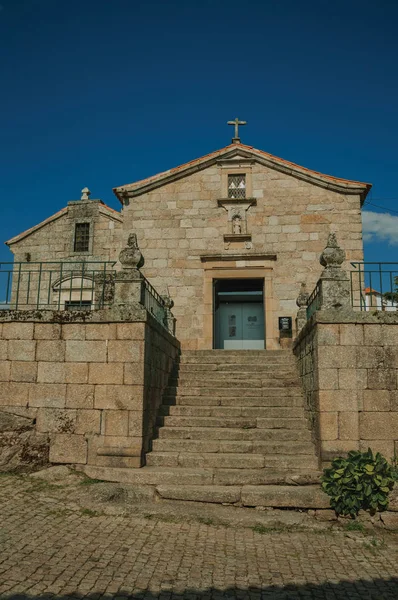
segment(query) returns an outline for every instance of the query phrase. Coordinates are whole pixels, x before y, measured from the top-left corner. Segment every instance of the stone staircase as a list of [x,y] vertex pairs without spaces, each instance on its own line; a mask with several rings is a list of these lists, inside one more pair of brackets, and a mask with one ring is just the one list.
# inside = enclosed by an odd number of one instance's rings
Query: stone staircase
[[256,506],[296,508],[326,508],[330,503],[319,487],[319,464],[305,412],[303,395],[294,357],[291,351],[207,351],[184,351],[170,378],[169,385],[165,391],[151,451],[146,455],[146,466],[140,469],[85,467],[86,475],[95,478],[153,487],[156,494],[162,498]]
[[158,438],[153,441],[153,451],[147,455],[147,465],[154,467],[171,467],[183,469],[214,469],[213,483],[222,485],[260,483],[271,469],[292,474],[318,470],[318,462],[305,414],[301,387],[292,353],[285,351],[212,351],[184,351],[165,393],[158,422]]

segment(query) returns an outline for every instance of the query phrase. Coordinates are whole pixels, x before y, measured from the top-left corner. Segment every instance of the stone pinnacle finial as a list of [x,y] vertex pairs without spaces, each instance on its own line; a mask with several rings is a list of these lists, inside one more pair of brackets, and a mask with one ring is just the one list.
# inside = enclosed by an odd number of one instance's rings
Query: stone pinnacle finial
[[320,264],[326,268],[332,267],[333,268],[340,268],[345,259],[345,252],[338,244],[337,239],[335,233],[330,233],[328,239],[327,244],[325,248],[320,257]]
[[91,193],[88,187],[84,187],[81,191],[82,193],[81,200],[89,200],[89,195],[90,197]]
[[302,308],[307,306],[309,298],[309,294],[306,289],[306,284],[302,282],[300,292],[296,300],[296,303],[299,308]]
[[137,238],[136,234],[133,233],[129,235],[127,243],[127,247],[121,250],[119,256],[119,260],[122,265],[123,270],[130,269],[137,269],[140,262],[141,262],[142,256],[138,246]]

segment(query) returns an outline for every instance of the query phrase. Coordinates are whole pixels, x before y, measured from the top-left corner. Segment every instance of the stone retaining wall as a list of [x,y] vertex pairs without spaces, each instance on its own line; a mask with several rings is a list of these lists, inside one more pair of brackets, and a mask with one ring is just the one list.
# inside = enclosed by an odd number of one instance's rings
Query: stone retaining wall
[[[98,320],[84,322],[77,314],[75,323],[71,314],[63,316],[47,311],[45,315],[37,312],[18,316],[24,320],[0,323],[0,410],[36,419],[36,432],[50,434],[50,461],[54,463],[91,464],[101,466],[140,467],[145,459],[145,452],[149,449],[158,408],[161,402],[162,393],[179,350],[177,341],[144,310],[136,322],[104,322],[105,311],[98,311]],[[3,320],[11,317],[4,313]],[[61,322],[67,318],[72,322]]]
[[330,310],[316,312],[295,340],[294,349],[297,358],[308,407],[312,416],[314,437],[319,447],[321,458],[325,461],[354,449],[365,450],[369,447],[384,454],[388,460],[398,453],[398,313],[360,313]]

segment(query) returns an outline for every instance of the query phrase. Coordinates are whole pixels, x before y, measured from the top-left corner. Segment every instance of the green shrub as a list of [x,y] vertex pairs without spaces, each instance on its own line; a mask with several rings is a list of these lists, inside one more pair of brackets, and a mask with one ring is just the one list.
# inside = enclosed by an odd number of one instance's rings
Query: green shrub
[[388,507],[388,496],[398,478],[396,466],[389,464],[385,458],[378,452],[375,456],[369,447],[368,452],[350,451],[347,458],[335,458],[330,468],[325,469],[322,478],[322,488],[330,497],[331,507],[340,515],[349,515],[354,519],[361,509],[366,510],[373,514],[377,511],[385,511]]

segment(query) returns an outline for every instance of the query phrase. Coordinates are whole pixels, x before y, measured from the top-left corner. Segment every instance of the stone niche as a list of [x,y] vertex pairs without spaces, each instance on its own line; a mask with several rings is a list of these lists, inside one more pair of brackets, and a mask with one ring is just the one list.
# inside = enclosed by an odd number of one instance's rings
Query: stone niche
[[223,236],[225,249],[233,249],[243,247],[246,249],[252,249],[252,237],[248,229],[247,214],[248,210],[251,206],[256,204],[256,200],[249,198],[241,199],[227,198],[227,199],[218,199],[218,205],[223,207],[227,213],[227,232]]

